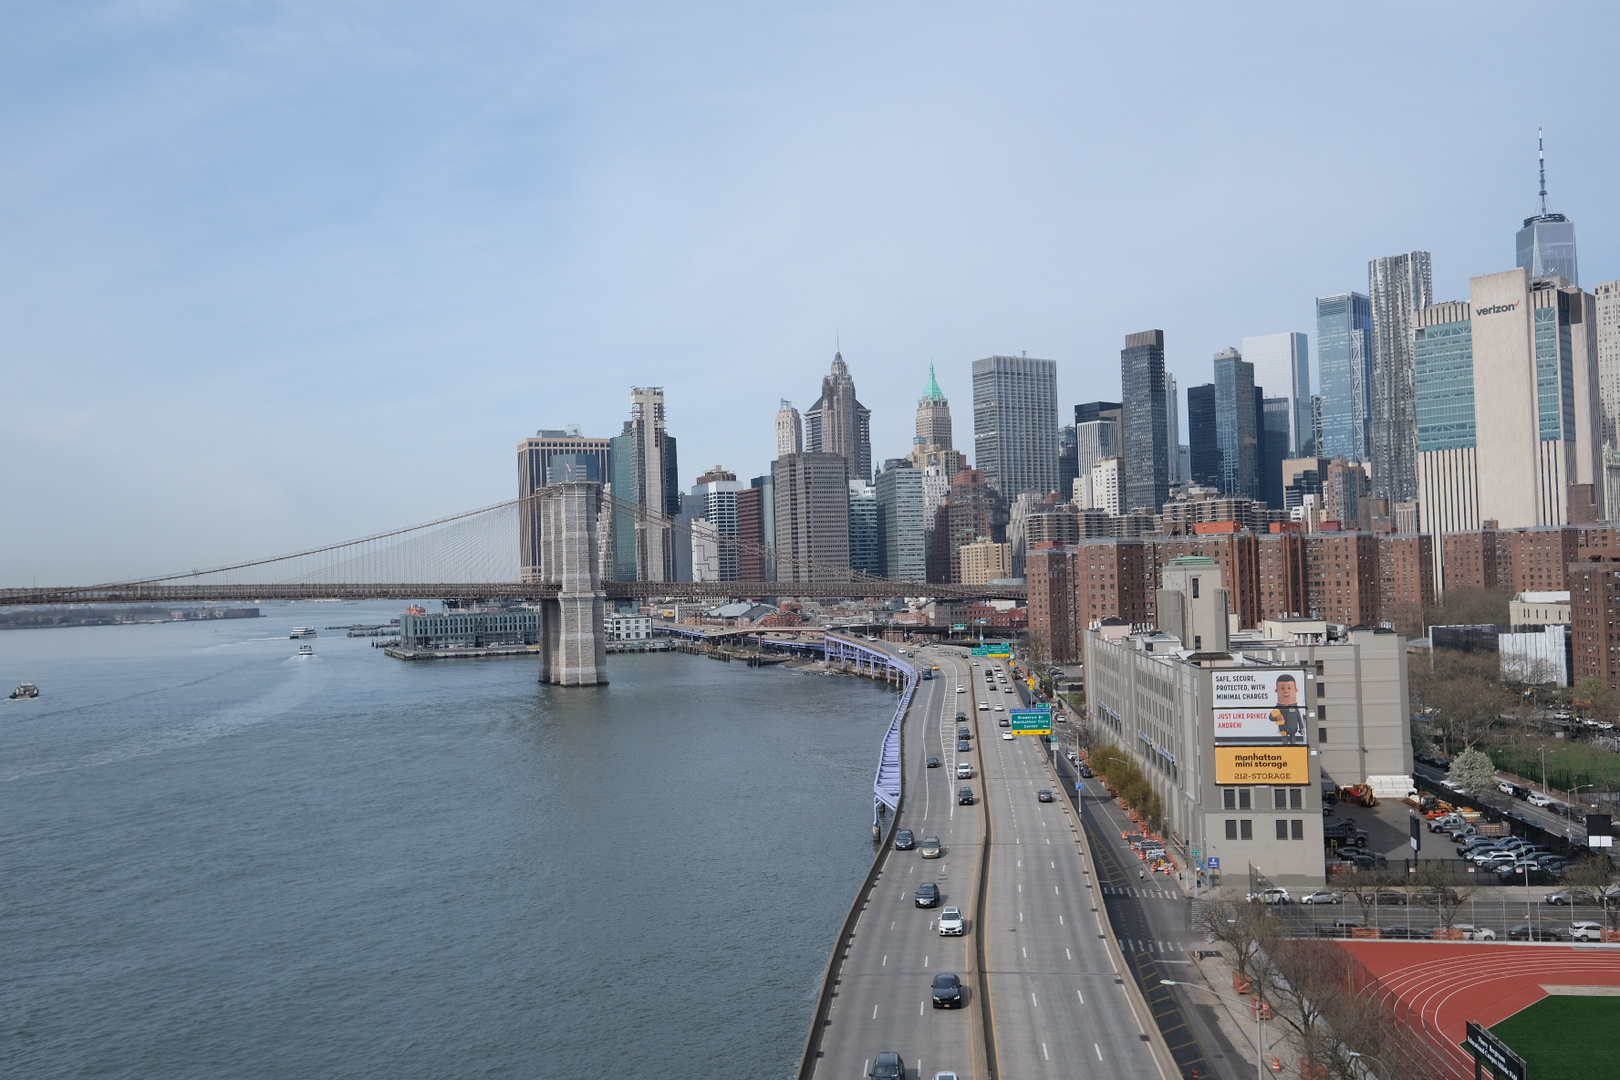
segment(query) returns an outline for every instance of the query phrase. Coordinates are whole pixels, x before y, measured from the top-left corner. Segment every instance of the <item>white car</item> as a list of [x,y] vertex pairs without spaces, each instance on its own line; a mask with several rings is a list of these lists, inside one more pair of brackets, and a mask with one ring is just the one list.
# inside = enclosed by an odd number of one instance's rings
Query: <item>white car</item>
[[980,702],[977,707],[979,711],[988,711],[990,707],[987,702]]
[[1603,940],[1604,925],[1596,922],[1576,922],[1571,925],[1570,936],[1572,941],[1590,941],[1595,942]]
[[1001,738],[1005,741],[1012,741],[1015,737],[1011,731],[1004,731]]
[[1285,904],[1290,902],[1290,896],[1286,888],[1272,887],[1257,893],[1249,893],[1245,899],[1250,902],[1258,901],[1267,904]]
[[959,936],[965,933],[965,924],[959,909],[954,906],[947,906],[943,910],[938,920],[938,933],[942,936]]
[[1305,904],[1339,904],[1343,901],[1341,894],[1334,891],[1315,891],[1302,896],[1298,902]]
[[1534,792],[1528,796],[1526,800],[1530,805],[1542,808],[1550,807],[1554,804],[1554,800],[1542,793]]
[[960,694],[966,692],[966,689],[964,685],[959,685],[956,689],[956,693]]
[[998,702],[993,707],[995,711],[1005,711],[1004,706]]
[[1512,795],[1514,790],[1514,785],[1506,781],[1498,781],[1496,786],[1499,791],[1505,794]]
[[1473,941],[1491,941],[1497,939],[1494,930],[1486,927],[1480,927],[1467,923],[1453,925],[1452,929],[1462,932],[1464,940]]

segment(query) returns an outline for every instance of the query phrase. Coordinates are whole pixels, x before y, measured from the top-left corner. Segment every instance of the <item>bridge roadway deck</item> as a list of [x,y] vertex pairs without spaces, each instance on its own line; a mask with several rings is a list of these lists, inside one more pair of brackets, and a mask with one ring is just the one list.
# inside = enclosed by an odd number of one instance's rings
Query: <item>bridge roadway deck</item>
[[[921,859],[917,851],[889,851],[836,979],[840,979],[813,1076],[838,1080],[860,1080],[881,1050],[900,1051],[911,1076],[926,1080],[938,1071],[955,1071],[964,1078],[1104,1075],[1131,1080],[1164,1080],[1104,939],[1105,927],[1067,799],[1039,804],[1035,792],[1052,785],[1038,738],[1023,736],[1005,742],[996,721],[1020,697],[987,687],[983,672],[953,650],[930,648],[918,660],[940,664],[939,677],[921,684],[904,732],[905,794],[899,826],[940,837],[946,854],[937,861]],[[941,970],[960,973],[967,988],[961,1012],[932,1009],[930,979]],[[961,907],[968,927],[963,938],[941,938],[936,917],[945,904]],[[987,813],[992,830],[985,911],[975,911]],[[915,908],[914,889],[922,881],[938,881],[942,895],[938,909]],[[967,712],[975,748],[964,755],[954,750],[957,709]],[[956,805],[957,787],[972,786],[981,799],[971,808]],[[957,781],[955,765],[964,758],[975,766],[974,780]],[[989,990],[990,1040],[984,1037],[980,996]],[[977,968],[977,936],[984,935],[988,977]],[[929,754],[941,757],[941,768],[922,767]]]

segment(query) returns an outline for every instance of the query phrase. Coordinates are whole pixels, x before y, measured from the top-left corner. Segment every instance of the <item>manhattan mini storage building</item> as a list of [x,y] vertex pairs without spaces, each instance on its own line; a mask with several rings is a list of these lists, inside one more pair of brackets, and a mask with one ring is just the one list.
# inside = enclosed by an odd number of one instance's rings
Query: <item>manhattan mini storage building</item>
[[1405,639],[1386,629],[1344,628],[1313,619],[1267,620],[1256,633],[1232,634],[1219,566],[1205,557],[1172,560],[1157,596],[1158,628],[1097,624],[1084,635],[1088,708],[1100,736],[1133,753],[1165,804],[1166,830],[1198,854],[1209,883],[1243,884],[1251,867],[1278,885],[1317,885],[1325,879],[1321,792],[1323,778],[1338,786],[1368,782],[1379,796],[1399,797],[1412,789]]

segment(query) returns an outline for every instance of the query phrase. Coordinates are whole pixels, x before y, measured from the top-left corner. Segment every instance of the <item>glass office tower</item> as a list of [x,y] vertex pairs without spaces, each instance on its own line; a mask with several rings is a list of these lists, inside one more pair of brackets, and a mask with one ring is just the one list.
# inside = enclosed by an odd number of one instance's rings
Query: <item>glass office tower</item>
[[1229,347],[1214,356],[1214,374],[1217,441],[1221,456],[1221,491],[1228,496],[1259,498],[1258,481],[1258,456],[1260,448],[1259,422],[1252,365],[1245,361],[1237,349]]
[[1367,296],[1352,292],[1317,298],[1317,343],[1320,392],[1321,438],[1316,454],[1323,457],[1342,456],[1351,461],[1368,460],[1371,384],[1371,302]]
[[1164,359],[1164,335],[1162,329],[1129,334],[1121,354],[1122,426],[1123,455],[1125,463],[1125,488],[1121,511],[1144,509],[1157,513],[1168,498],[1170,471],[1169,425],[1165,401],[1166,375]]

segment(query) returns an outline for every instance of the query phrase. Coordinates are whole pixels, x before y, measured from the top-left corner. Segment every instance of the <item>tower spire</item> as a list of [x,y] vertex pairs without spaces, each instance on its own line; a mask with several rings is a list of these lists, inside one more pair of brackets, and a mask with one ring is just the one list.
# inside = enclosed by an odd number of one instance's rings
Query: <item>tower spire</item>
[[1540,213],[1544,218],[1547,214],[1547,195],[1545,175],[1544,144],[1542,130],[1538,125],[1538,164],[1540,183]]
[[945,398],[937,382],[934,365],[931,361],[928,381],[921,401],[944,401]]

